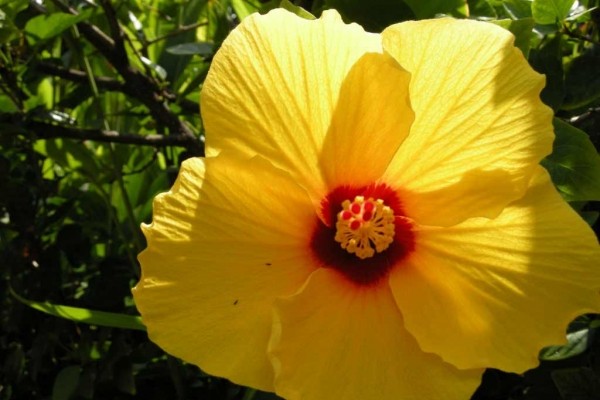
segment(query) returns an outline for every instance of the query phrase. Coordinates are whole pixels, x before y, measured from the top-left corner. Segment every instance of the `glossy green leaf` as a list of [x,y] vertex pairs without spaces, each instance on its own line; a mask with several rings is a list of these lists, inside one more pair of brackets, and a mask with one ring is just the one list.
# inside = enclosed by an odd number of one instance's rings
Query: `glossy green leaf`
[[83,13],[76,15],[58,12],[51,14],[37,16],[28,21],[25,27],[25,32],[29,38],[35,41],[49,39],[58,35],[75,24],[84,20],[89,17],[89,13]]
[[515,19],[532,18],[532,4],[531,0],[506,0],[502,2],[504,8],[511,17],[511,18]]
[[77,322],[86,324],[126,329],[141,330],[145,331],[146,329],[141,320],[140,316],[113,313],[69,306],[58,305],[47,302],[38,302],[26,299],[17,294],[11,289],[11,294],[20,302],[32,308],[47,314]]
[[556,137],[552,154],[542,161],[542,165],[549,171],[555,185],[563,197],[568,201],[587,201],[600,200],[600,156],[586,133],[561,120],[554,118],[554,126]]
[[532,15],[536,22],[543,25],[560,23],[567,17],[572,6],[575,0],[534,0],[532,4]]
[[567,344],[562,346],[551,346],[543,349],[539,356],[540,359],[546,361],[554,361],[561,360],[573,357],[582,353],[588,349],[590,329],[584,329],[567,334]]

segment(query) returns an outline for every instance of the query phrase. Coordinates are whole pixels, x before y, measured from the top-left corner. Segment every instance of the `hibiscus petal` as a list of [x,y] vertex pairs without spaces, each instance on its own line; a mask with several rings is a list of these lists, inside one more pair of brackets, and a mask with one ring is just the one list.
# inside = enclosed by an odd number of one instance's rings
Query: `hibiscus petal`
[[272,391],[273,371],[266,355],[272,320],[272,304],[275,297],[294,293],[304,282],[313,269],[306,253],[307,232],[312,232],[316,218],[311,202],[306,193],[285,174],[259,159],[245,161],[229,157],[224,152],[215,158],[186,160],[171,192],[160,195],[155,199],[153,224],[143,227],[149,246],[139,257],[142,268],[142,279],[134,290],[136,304],[142,315],[151,339],[169,353],[195,364],[212,375],[223,376],[235,382]]
[[[494,217],[510,202],[522,196],[537,165],[551,150],[553,138],[552,111],[540,101],[539,94],[544,84],[544,77],[532,70],[520,51],[513,46],[514,37],[507,31],[494,25],[483,22],[447,19],[400,23],[383,31],[383,46],[411,75],[410,89],[411,103],[416,116],[409,136],[400,147],[384,177],[385,181],[406,190],[405,208],[411,217],[424,224],[451,225],[474,216]],[[486,193],[487,200],[483,202],[481,193]],[[462,196],[462,202],[453,201]]]
[[408,134],[414,115],[410,106],[408,95],[409,74],[398,65],[389,55],[370,53],[360,58],[350,71],[342,85],[337,106],[332,117],[332,122],[324,142],[321,165],[330,188],[345,185],[361,186],[370,184],[378,180],[387,168],[392,157]]
[[460,368],[490,367],[521,372],[538,365],[537,354],[543,346],[565,343],[565,327],[578,314],[600,311],[600,269],[600,249],[594,234],[584,221],[560,198],[544,169],[539,166],[530,188],[524,197],[508,207],[495,219],[475,218],[450,228],[419,228],[415,233],[417,247],[406,264],[391,271],[390,282],[394,296],[404,316],[407,329],[412,333],[425,351],[433,352]]
[[278,394],[290,400],[342,399],[346,400],[387,399],[419,400],[428,399],[464,400],[469,398],[479,385],[482,369],[461,371],[441,360],[438,356],[422,352],[414,339],[404,328],[401,315],[395,303],[387,284],[366,288],[353,285],[337,272],[327,269],[320,269],[313,274],[301,292],[277,302],[273,338],[270,345],[276,376],[275,386]]
[[381,52],[380,36],[367,33],[357,24],[345,25],[336,11],[326,11],[321,19],[311,21],[300,18],[279,8],[263,16],[256,14],[248,17],[228,37],[215,57],[202,90],[201,111],[207,134],[207,154],[213,155],[222,149],[234,148],[249,155],[260,154],[277,166],[290,172],[293,177],[308,190],[312,198],[318,201],[326,191],[319,165],[319,157],[343,80],[354,63],[366,52]]

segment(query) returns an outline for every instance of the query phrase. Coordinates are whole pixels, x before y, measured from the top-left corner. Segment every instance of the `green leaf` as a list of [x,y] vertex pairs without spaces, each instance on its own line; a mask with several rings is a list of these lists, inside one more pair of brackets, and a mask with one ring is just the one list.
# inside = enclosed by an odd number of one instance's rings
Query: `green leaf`
[[591,50],[586,52],[582,55],[574,59],[570,65],[565,78],[565,88],[566,92],[565,99],[562,109],[570,110],[587,106],[600,98],[600,55]]
[[580,211],[579,213],[580,215],[589,226],[593,226],[598,220],[600,216],[600,212],[596,211]]
[[546,361],[557,361],[573,357],[586,351],[589,345],[589,337],[590,329],[587,328],[567,334],[568,343],[563,346],[551,346],[543,349],[539,356],[540,359]]
[[17,105],[7,96],[3,95],[0,95],[0,110],[5,113],[14,112],[18,111]]
[[66,139],[56,138],[58,139],[40,139],[35,142],[34,149],[38,152],[58,163],[61,167],[75,170],[79,170],[90,176],[96,176],[101,172],[96,155],[82,143]]
[[25,27],[25,33],[34,41],[49,39],[58,35],[73,25],[86,19],[90,13],[82,13],[78,15],[74,15],[70,14],[57,12],[49,15],[40,15],[35,17],[28,21]]
[[532,15],[536,22],[536,23],[544,25],[560,23],[567,17],[572,6],[575,0],[534,0],[532,4]]
[[586,133],[555,117],[553,122],[556,135],[552,154],[542,161],[542,165],[548,170],[555,185],[565,200],[570,201],[589,201],[600,200],[600,157]]
[[532,4],[530,0],[506,0],[502,2],[504,8],[511,17],[511,18],[515,19],[532,18]]
[[511,32],[515,37],[515,46],[521,50],[526,57],[528,56],[533,35],[534,19],[528,18],[515,20],[507,19],[489,21],[504,28]]
[[316,17],[312,14],[303,8],[295,5],[288,0],[282,0],[280,4],[280,7],[289,11],[302,18],[310,20],[316,19]]
[[26,299],[18,295],[10,288],[11,295],[20,302],[32,308],[50,315],[86,324],[126,329],[141,330],[145,331],[146,329],[141,320],[141,316],[137,316],[92,310],[76,307],[58,305],[47,302],[38,302]]
[[529,56],[529,61],[532,67],[538,72],[546,75],[546,85],[541,93],[541,97],[545,104],[550,106],[555,110],[559,110],[564,100],[565,94],[564,73],[563,68],[561,48],[561,35],[556,35],[552,38],[544,42],[539,48],[531,49]]
[[261,7],[261,3],[257,0],[231,0],[231,5],[235,13],[241,21],[253,13],[260,11]]
[[468,13],[467,0],[431,0],[427,1],[419,0],[405,0],[406,4],[412,9],[418,19],[432,18],[439,14],[448,14],[460,17],[466,17]]
[[469,15],[471,17],[483,17],[487,19],[490,18],[497,18],[497,13],[487,0],[467,0],[468,5]]
[[0,1],[0,43],[5,43],[18,34],[19,29],[15,26],[14,22],[17,14],[24,10],[28,7],[28,2],[20,0],[9,0],[7,1]]
[[81,369],[79,366],[69,366],[62,369],[57,375],[53,385],[52,396],[52,400],[70,400],[75,393],[79,380]]

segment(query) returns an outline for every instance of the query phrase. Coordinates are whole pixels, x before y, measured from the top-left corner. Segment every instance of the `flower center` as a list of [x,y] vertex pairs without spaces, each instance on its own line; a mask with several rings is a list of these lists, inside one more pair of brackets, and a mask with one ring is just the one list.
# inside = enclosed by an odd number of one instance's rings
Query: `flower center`
[[364,196],[356,196],[353,201],[347,200],[343,201],[342,206],[343,209],[337,215],[335,241],[339,242],[342,248],[361,259],[369,258],[374,256],[375,252],[380,253],[388,248],[394,242],[395,226],[395,219],[393,210],[380,199],[374,199],[371,197],[365,200]]

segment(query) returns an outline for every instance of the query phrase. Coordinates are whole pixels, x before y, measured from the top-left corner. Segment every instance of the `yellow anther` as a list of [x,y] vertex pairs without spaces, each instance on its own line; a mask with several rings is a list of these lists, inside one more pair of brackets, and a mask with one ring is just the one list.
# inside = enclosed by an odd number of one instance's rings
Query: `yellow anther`
[[362,259],[371,257],[377,252],[381,252],[387,249],[393,241],[395,230],[394,219],[395,221],[394,213],[392,209],[384,204],[383,200],[370,198],[365,200],[363,196],[356,196],[354,201],[345,200],[342,204],[343,209],[337,214],[336,231],[335,240],[340,243],[342,248]]

